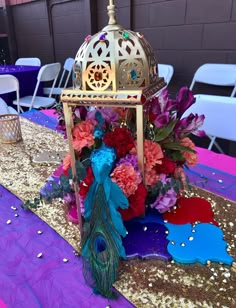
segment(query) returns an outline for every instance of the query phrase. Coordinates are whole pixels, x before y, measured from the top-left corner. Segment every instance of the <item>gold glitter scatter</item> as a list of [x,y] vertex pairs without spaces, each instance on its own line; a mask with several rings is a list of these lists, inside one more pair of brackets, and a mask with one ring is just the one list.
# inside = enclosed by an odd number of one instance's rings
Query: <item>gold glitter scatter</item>
[[[58,133],[29,121],[25,119],[21,119],[21,125],[23,141],[18,143],[0,145],[0,183],[15,194],[24,202],[28,200],[32,200],[36,197],[39,197],[39,192],[45,183],[47,179],[57,167],[55,163],[51,164],[45,164],[37,165],[33,163],[33,158],[40,153],[48,151],[52,151],[61,153],[63,151],[67,152],[68,146],[62,135]],[[50,204],[44,204],[34,211],[37,215],[54,229],[74,247],[74,249],[79,250],[80,238],[79,229],[77,225],[69,224],[66,216],[65,209],[61,203],[57,200]]]
[[[209,308],[213,307],[230,308],[236,307],[235,295],[236,291],[236,263],[231,267],[210,262],[206,266],[199,264],[182,265],[175,262],[164,262],[156,260],[138,260],[122,261],[119,273],[119,278],[115,285],[118,291],[137,307],[144,308],[169,307],[173,308],[202,307]],[[55,164],[35,165],[32,158],[42,152],[51,151],[67,151],[67,145],[62,136],[53,131],[21,118],[23,141],[16,144],[0,146],[0,183],[13,192],[24,201],[38,197],[38,193],[48,177],[56,168]],[[236,258],[235,244],[236,240],[236,226],[234,222],[236,215],[236,204],[231,201],[198,188],[193,187],[191,192],[186,192],[185,197],[202,197],[209,201],[212,205],[215,220],[224,228],[225,239],[229,245],[231,255]],[[68,222],[66,208],[62,202],[57,200],[50,204],[43,204],[34,212],[47,223],[72,245],[76,253],[79,251],[80,237],[78,226]],[[194,227],[192,233],[194,238]]]

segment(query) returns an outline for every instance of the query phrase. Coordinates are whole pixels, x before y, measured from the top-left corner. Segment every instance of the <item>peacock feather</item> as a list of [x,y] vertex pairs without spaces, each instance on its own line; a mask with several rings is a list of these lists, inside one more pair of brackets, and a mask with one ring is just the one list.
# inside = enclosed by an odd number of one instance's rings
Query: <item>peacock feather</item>
[[116,281],[120,258],[120,251],[121,240],[120,236],[113,224],[112,219],[103,184],[97,184],[96,191],[93,200],[90,219],[83,226],[82,248],[83,264],[83,271],[86,282],[94,289],[94,293],[98,293],[107,298],[113,298],[117,295],[112,291],[112,284]]

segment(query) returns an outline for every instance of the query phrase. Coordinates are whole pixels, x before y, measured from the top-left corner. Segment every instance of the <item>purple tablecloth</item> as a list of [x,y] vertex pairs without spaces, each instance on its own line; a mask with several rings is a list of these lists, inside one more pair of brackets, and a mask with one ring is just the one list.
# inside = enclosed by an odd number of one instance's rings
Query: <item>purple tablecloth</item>
[[[0,66],[0,75],[9,74],[13,75],[18,79],[20,88],[20,97],[21,97],[34,94],[33,93],[37,82],[37,76],[40,69],[40,67],[38,66],[32,66],[10,65],[6,65],[4,66]],[[0,97],[4,99],[9,106],[13,106],[12,101],[16,99],[16,96],[14,91],[13,93],[11,93],[0,95]],[[44,86],[40,85],[37,95],[43,95],[43,87]]]
[[[21,209],[21,201],[2,186],[0,184],[0,297],[8,308],[20,308],[27,307],[34,308],[38,307],[69,308],[77,307],[86,308],[94,307],[99,308],[104,308],[109,305],[113,308],[129,308],[134,306],[120,295],[117,300],[109,300],[102,297],[94,295],[91,288],[85,284],[82,272],[82,263],[81,258],[75,256],[72,247],[61,237],[43,221],[30,211],[25,211]],[[42,253],[42,258],[37,257],[38,253]],[[67,263],[63,262],[64,258],[68,259]],[[42,234],[37,233],[42,230]],[[7,224],[10,219],[11,223]]]

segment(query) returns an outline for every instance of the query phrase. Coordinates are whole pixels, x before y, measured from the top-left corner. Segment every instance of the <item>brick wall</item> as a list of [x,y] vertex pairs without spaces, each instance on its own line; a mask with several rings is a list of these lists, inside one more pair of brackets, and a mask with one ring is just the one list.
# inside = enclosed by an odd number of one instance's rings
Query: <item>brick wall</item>
[[44,1],[35,1],[27,4],[12,6],[11,9],[15,27],[14,26],[17,49],[16,57],[39,57],[43,63],[48,63],[53,61],[52,38],[50,34],[47,8]]
[[[207,62],[236,63],[236,0],[116,0],[118,21],[126,28],[141,32],[145,35],[153,47],[159,63],[173,64],[175,71],[174,78],[170,86],[172,92],[184,84],[189,86],[195,70],[202,64]],[[18,52],[18,56],[29,56],[36,55],[40,57],[44,63],[56,60],[62,61],[68,56],[74,56],[86,36],[103,28],[107,23],[108,19],[106,9],[109,0],[85,0],[73,1],[65,3],[61,0],[61,4],[53,5],[57,0],[48,1],[51,10],[47,10],[46,1],[40,0],[29,3],[12,6]],[[51,28],[47,19],[50,13],[51,14]],[[90,15],[91,9],[95,14]]]
[[133,28],[137,31],[143,32],[154,48],[157,56],[160,63],[168,63],[173,65],[175,69],[174,83],[178,86],[183,84],[190,85],[191,80],[195,70],[202,64],[207,62],[226,63],[236,63],[236,38],[235,34],[236,28],[236,0],[169,0],[165,1],[161,0],[133,0]]
[[36,56],[40,58],[43,64],[58,61],[63,63],[67,57],[75,57],[77,51],[83,41],[85,36],[91,32],[90,1],[84,0],[67,2],[63,4],[63,0],[59,1],[52,0],[48,1],[48,6],[45,0],[40,0],[24,4],[11,7],[15,26],[15,32],[17,48],[18,51],[16,57],[25,57]]

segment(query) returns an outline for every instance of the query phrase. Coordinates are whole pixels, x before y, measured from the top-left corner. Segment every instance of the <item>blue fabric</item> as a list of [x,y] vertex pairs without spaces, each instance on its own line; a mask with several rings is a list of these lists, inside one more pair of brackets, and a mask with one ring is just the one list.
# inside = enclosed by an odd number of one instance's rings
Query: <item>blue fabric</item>
[[56,129],[58,123],[57,118],[50,117],[39,111],[34,109],[32,109],[21,114],[20,116],[25,118],[33,122],[48,128],[53,130],[57,130]]

